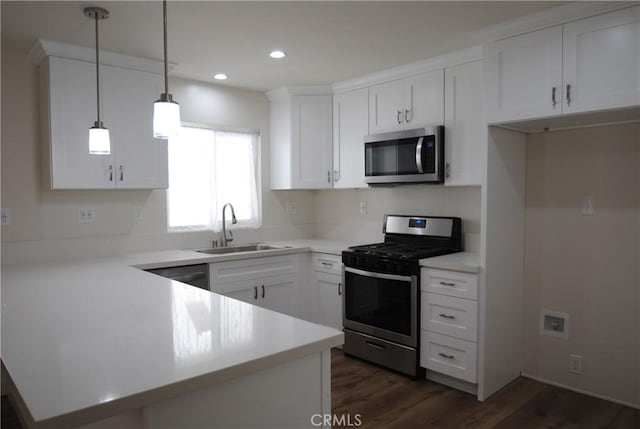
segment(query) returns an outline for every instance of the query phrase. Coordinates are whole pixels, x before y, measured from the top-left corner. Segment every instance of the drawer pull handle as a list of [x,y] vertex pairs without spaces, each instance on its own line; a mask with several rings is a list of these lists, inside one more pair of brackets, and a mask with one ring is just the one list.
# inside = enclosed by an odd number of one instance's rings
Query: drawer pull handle
[[450,286],[456,286],[456,284],[455,283],[441,281],[439,282],[441,285]]
[[254,300],[257,300],[258,296],[258,287],[256,286],[254,286]]
[[451,319],[455,319],[455,316],[444,314],[439,314],[439,316],[444,318]]
[[380,350],[384,350],[387,349],[383,346],[369,341],[365,341],[366,344],[371,347]]
[[454,356],[452,355],[450,355],[440,352],[439,351],[438,355],[444,358],[449,359],[454,359]]
[[321,262],[321,266],[322,265],[326,267],[331,267],[334,265],[331,263],[325,262]]
[[341,296],[342,294],[342,284],[340,281],[338,284],[338,295]]
[[265,285],[263,285],[261,286],[262,290],[262,298],[265,298]]

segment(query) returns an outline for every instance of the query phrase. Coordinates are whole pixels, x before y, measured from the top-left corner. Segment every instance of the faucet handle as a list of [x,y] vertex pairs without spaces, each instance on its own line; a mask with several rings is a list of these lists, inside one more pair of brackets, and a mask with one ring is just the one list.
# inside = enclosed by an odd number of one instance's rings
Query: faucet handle
[[229,242],[233,241],[233,234],[231,230],[228,231],[229,237],[227,238],[227,242]]

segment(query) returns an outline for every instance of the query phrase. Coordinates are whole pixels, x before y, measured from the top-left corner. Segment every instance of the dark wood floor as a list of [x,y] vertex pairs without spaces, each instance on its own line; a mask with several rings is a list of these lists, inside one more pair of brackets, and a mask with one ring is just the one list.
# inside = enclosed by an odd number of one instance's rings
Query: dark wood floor
[[[333,414],[345,424],[333,427],[352,427],[361,421],[361,428],[436,429],[459,429],[463,428],[484,429],[538,429],[575,428],[640,429],[640,410],[634,409],[522,378],[515,381],[484,402],[478,402],[473,396],[430,381],[414,381],[407,377],[344,355],[340,350],[334,349],[332,353],[332,400]],[[1,429],[21,429],[18,419],[6,397],[2,397]]]
[[409,378],[345,355],[335,348],[332,352],[332,406],[334,415],[351,415],[351,423],[355,420],[355,414],[361,414],[362,428],[423,428],[427,429],[448,428],[454,429],[467,428],[481,429],[492,428],[500,429],[579,428],[599,428],[640,429],[640,410],[634,409],[522,378],[516,380],[484,402],[478,402],[473,396],[430,381],[414,381]]

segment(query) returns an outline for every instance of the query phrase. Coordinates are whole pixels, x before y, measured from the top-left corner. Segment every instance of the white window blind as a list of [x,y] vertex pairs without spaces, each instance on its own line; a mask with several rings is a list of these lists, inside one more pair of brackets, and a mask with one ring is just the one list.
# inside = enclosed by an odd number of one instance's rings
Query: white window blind
[[[168,226],[170,231],[202,230],[221,230],[222,208],[229,201],[234,207],[239,227],[257,228],[261,225],[257,174],[258,170],[258,137],[256,133],[220,131],[202,128],[182,127],[180,134],[169,140],[169,188],[167,192],[168,216]],[[228,220],[230,224],[230,212],[228,212]]]

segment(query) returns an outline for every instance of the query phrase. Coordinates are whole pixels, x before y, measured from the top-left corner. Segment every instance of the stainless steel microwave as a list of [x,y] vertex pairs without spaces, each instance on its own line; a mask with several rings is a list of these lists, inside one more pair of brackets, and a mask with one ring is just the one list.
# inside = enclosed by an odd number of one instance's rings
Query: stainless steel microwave
[[439,126],[389,133],[365,136],[364,140],[365,154],[365,180],[369,185],[403,183],[444,183],[444,126]]

